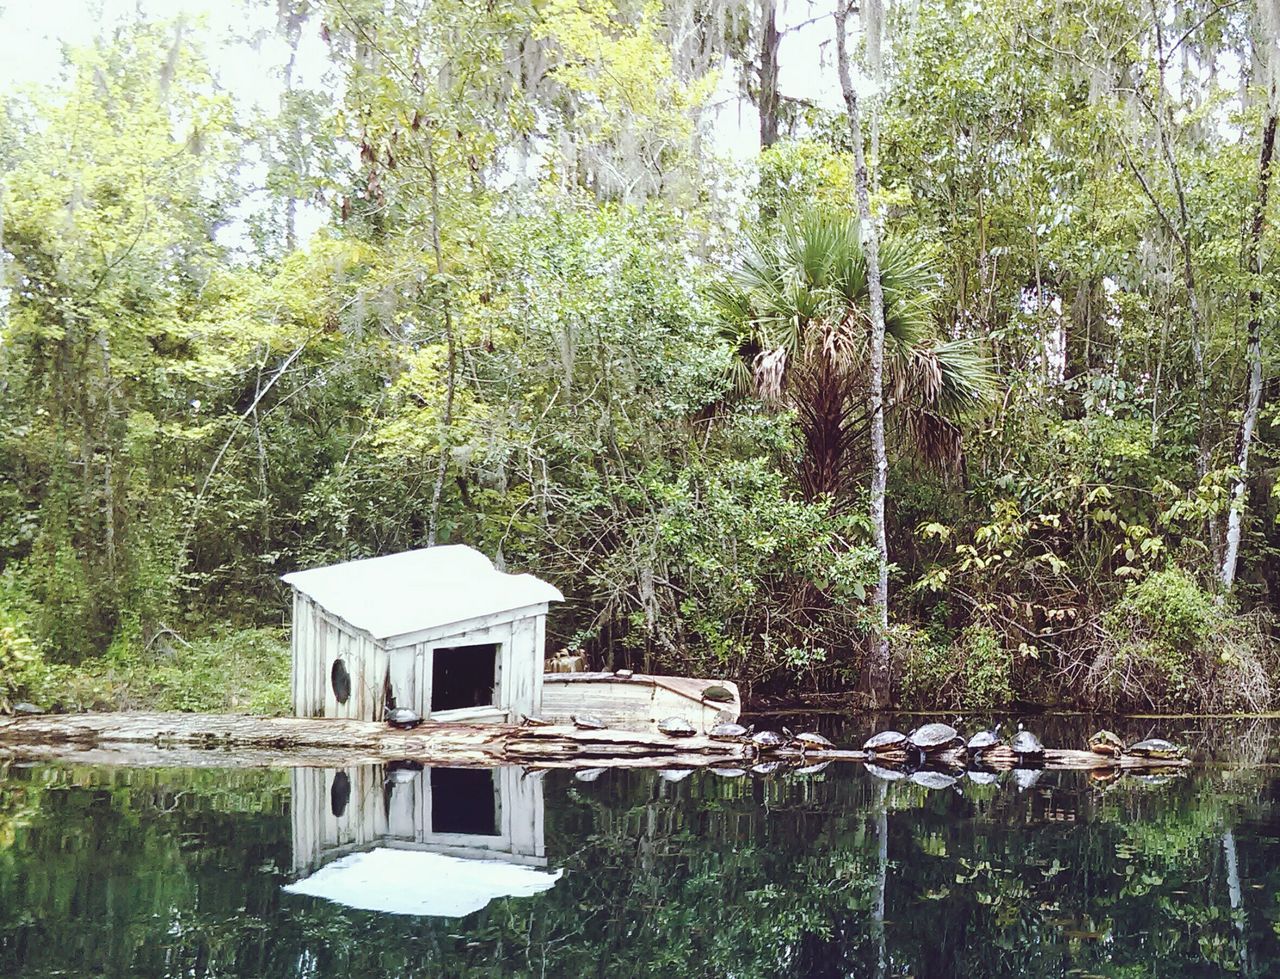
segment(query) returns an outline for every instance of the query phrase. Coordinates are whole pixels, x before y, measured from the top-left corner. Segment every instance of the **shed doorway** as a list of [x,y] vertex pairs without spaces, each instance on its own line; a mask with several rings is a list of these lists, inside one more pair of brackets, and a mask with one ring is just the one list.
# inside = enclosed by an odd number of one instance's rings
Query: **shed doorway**
[[435,648],[432,653],[432,669],[430,713],[495,705],[496,696],[499,643]]

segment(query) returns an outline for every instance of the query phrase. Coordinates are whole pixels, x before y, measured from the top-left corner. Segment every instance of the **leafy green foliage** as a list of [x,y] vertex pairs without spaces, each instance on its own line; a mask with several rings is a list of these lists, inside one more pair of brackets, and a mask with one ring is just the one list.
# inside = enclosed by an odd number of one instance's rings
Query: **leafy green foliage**
[[1227,612],[1187,572],[1172,567],[1128,586],[1120,600],[1108,611],[1103,621],[1104,637],[1088,678],[1096,696],[1121,702],[1143,700],[1156,707],[1214,706],[1257,710],[1271,701],[1275,658],[1257,624]]
[[[714,158],[709,131],[724,54],[755,79],[756,9],[659,4],[344,0],[279,8],[286,44],[312,29],[327,39],[336,83],[326,90],[286,88],[274,113],[232,104],[201,54],[199,28],[141,21],[68,56],[66,83],[8,95],[1,104],[0,561],[4,568],[1,694],[69,704],[280,705],[280,675],[264,632],[280,623],[282,571],[439,542],[464,542],[554,581],[570,598],[549,623],[553,643],[581,647],[592,664],[732,675],[758,690],[847,692],[859,682],[866,639],[866,295],[845,122],[818,107],[787,106],[793,133],[742,168]],[[1276,376],[1274,232],[1280,194],[1262,212],[1261,272],[1240,257],[1256,204],[1271,44],[1248,4],[1171,10],[1164,19],[1113,2],[946,1],[897,9],[887,23],[882,98],[868,129],[889,302],[889,544],[899,698],[917,703],[1089,702],[1117,707],[1267,705],[1273,695],[1279,542],[1275,407],[1263,404],[1244,485],[1238,452],[1254,322],[1264,379]],[[1231,597],[1215,593],[1228,513],[1244,514],[1241,562]],[[257,687],[218,692],[218,658],[240,658]],[[300,245],[296,217],[304,204],[329,210],[324,228]]]

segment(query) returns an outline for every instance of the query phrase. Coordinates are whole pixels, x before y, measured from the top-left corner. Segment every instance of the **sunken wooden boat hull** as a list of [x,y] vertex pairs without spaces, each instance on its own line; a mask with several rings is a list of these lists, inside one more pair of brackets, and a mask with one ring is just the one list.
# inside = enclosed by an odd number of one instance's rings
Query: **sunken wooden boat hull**
[[[674,716],[688,719],[701,735],[721,721],[736,721],[741,713],[741,701],[737,684],[726,680],[639,674],[623,678],[613,673],[545,673],[542,684],[542,716],[558,723],[571,723],[572,715],[592,715],[612,730],[653,732],[661,719]],[[714,686],[729,691],[731,699],[727,701],[706,699],[705,692]]]

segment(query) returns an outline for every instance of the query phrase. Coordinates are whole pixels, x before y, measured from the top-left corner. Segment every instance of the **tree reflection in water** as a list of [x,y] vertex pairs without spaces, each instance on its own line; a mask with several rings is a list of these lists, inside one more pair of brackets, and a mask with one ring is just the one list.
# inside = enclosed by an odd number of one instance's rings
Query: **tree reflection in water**
[[939,790],[872,778],[859,765],[837,764],[812,775],[728,778],[702,772],[674,783],[652,772],[611,770],[589,784],[554,771],[540,785],[548,867],[566,871],[550,890],[532,896],[498,899],[460,920],[385,915],[282,892],[293,876],[290,772],[139,770],[0,766],[0,975],[293,976],[361,975],[998,976],[1276,974],[1280,971],[1280,818],[1275,810],[1280,784],[1260,761],[1275,754],[1275,740],[1248,731],[1249,768],[1209,765],[1187,777],[1154,784],[1130,777],[1102,785],[1079,773],[1046,773],[1036,786],[1020,792],[1010,779]]

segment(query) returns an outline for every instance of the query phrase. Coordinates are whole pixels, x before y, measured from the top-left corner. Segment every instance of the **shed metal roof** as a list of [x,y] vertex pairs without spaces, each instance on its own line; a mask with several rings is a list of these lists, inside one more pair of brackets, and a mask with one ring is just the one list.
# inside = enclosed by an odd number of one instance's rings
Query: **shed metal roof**
[[466,545],[449,545],[421,549],[285,574],[283,580],[306,595],[330,613],[379,640],[466,621],[527,606],[564,600],[560,590],[533,575],[500,573],[485,555]]
[[370,851],[350,854],[318,870],[313,875],[283,888],[286,892],[317,897],[355,908],[393,914],[462,917],[482,909],[495,898],[531,896],[551,888],[564,871],[548,872],[500,860],[469,860],[437,853],[379,847]]

